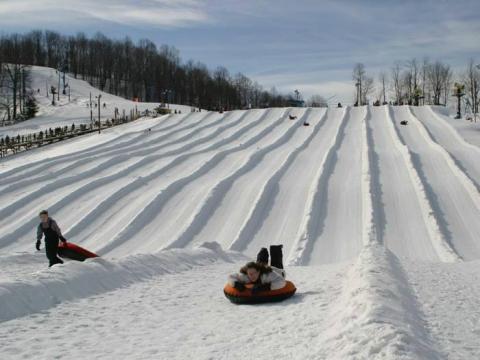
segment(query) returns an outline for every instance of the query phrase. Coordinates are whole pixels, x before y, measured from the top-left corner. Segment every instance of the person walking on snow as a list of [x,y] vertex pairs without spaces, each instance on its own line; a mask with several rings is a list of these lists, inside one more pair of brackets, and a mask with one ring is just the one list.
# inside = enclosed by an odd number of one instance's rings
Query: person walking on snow
[[49,261],[49,267],[50,267],[56,264],[63,264],[63,261],[57,256],[58,250],[59,240],[65,243],[67,242],[55,220],[50,218],[47,210],[42,210],[39,214],[41,221],[37,229],[37,236],[36,249],[40,252],[40,248],[42,236],[45,236],[45,245],[46,255]]

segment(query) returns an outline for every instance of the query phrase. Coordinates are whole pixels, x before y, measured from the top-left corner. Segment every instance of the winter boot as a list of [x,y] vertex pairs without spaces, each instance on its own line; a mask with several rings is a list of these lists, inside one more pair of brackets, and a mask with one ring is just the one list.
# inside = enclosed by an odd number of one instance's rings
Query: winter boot
[[271,245],[270,248],[271,262],[271,266],[276,268],[283,269],[283,255],[282,251],[283,245]]

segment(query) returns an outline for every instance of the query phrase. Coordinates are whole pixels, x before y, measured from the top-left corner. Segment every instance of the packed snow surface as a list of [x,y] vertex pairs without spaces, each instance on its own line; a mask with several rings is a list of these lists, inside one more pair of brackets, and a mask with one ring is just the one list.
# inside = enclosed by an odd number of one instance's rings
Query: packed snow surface
[[[145,119],[2,159],[0,166],[0,355],[6,359],[98,358],[161,359],[480,359],[480,170],[480,136],[475,124],[459,125],[437,108],[380,106],[319,109],[278,108],[220,113],[202,111]],[[227,275],[255,256],[260,247],[283,243],[287,275],[298,287],[297,295],[281,303],[255,306],[235,306],[221,293]],[[48,208],[68,239],[102,256],[82,263],[70,262],[47,269],[43,252],[34,252],[38,210]]]

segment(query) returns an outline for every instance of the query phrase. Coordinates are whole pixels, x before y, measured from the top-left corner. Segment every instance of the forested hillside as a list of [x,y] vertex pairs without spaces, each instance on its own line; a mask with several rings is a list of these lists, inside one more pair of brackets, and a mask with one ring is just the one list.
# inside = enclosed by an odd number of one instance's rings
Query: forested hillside
[[126,98],[146,102],[166,102],[189,105],[212,110],[253,107],[286,106],[287,97],[277,94],[275,90],[265,91],[261,85],[240,73],[233,75],[224,67],[219,67],[213,70],[208,69],[206,65],[192,60],[182,62],[179,51],[173,47],[166,45],[158,47],[150,40],[143,39],[135,43],[128,37],[121,40],[108,38],[99,32],[91,38],[82,33],[72,36],[61,35],[55,31],[46,31],[34,31],[24,34],[11,34],[0,36],[0,65],[3,69],[0,76],[0,87],[8,87],[9,91],[5,90],[0,93],[13,92],[12,98],[7,101],[12,108],[12,102],[21,100],[22,104],[28,97],[28,77],[26,65],[34,65],[50,67],[72,74],[76,78],[85,80],[101,90]]

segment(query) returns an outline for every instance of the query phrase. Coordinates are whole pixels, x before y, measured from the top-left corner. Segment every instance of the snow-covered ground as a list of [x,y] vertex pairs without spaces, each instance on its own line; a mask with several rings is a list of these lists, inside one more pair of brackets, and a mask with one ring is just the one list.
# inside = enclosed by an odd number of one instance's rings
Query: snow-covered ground
[[[137,109],[140,113],[146,110],[152,111],[161,104],[153,103],[135,102],[101,91],[93,87],[86,81],[67,75],[65,81],[70,87],[70,102],[68,98],[68,88],[65,96],[62,92],[63,86],[63,77],[61,83],[60,99],[55,98],[56,105],[52,105],[52,96],[50,92],[50,86],[58,87],[58,80],[59,76],[57,70],[47,67],[31,66],[31,87],[38,104],[39,110],[35,118],[7,126],[0,126],[0,137],[8,135],[13,136],[37,132],[51,128],[59,127],[84,124],[90,124],[90,109],[87,105],[90,101],[91,92],[93,105],[97,102],[96,96],[101,95],[101,105],[100,114],[102,121],[114,118],[115,107],[119,110],[119,116],[123,115],[123,110],[128,117],[131,110]],[[190,106],[170,104],[169,108],[173,111],[177,110],[186,113],[192,111]],[[98,107],[93,107],[93,119],[98,121]],[[106,108],[102,107],[105,102]]]
[[[7,359],[95,358],[118,359],[244,359],[473,359],[480,358],[480,195],[479,136],[476,124],[461,125],[435,107],[386,106],[336,109],[257,109],[246,111],[188,113],[145,119],[0,160],[0,354]],[[297,295],[281,303],[256,306],[233,306],[221,293],[227,275],[255,256],[261,246],[283,243],[288,276],[298,287]],[[47,270],[43,253],[33,251],[38,212],[47,207],[68,239],[103,256],[83,263],[70,262]],[[288,114],[298,115],[298,120],[290,120]],[[400,120],[408,120],[408,126],[400,126]]]

